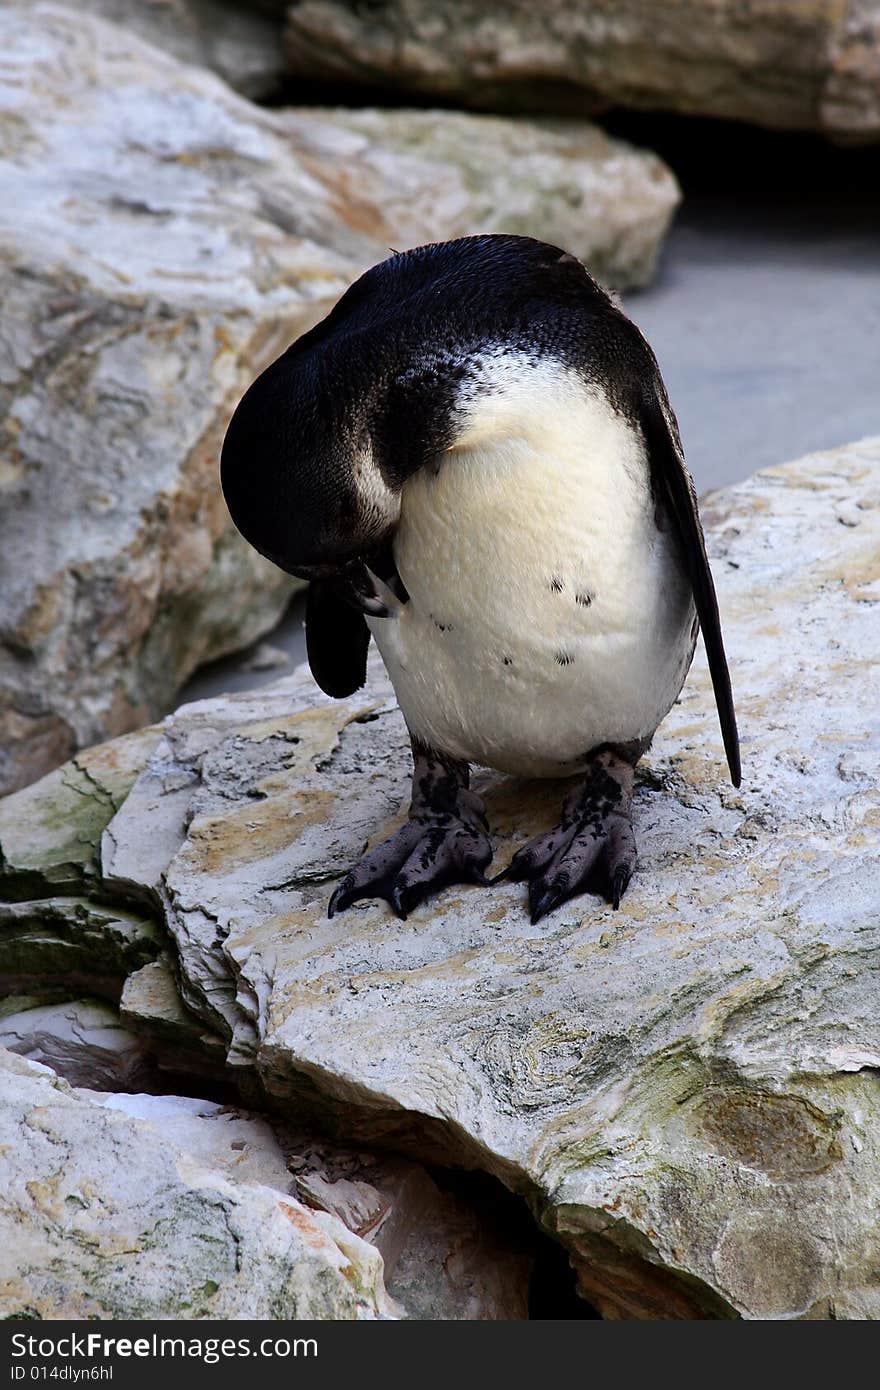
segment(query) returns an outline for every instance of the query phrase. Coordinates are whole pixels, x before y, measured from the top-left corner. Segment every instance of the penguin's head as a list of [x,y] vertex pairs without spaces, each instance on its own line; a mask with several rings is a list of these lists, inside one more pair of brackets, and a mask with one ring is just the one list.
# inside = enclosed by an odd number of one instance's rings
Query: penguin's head
[[228,509],[238,530],[254,548],[289,574],[308,579],[334,576],[381,546],[399,515],[399,496],[387,484],[377,463],[368,418],[362,409],[353,407],[352,384],[335,382],[334,353],[318,350],[313,331],[297,341],[252,384],[236,408],[226,434],[221,455],[221,483]]
[[398,253],[364,273],[343,295],[325,319],[293,343],[249,388],[233,415],[223,447],[221,469],[222,488],[234,523],[252,546],[289,573],[306,578],[331,578],[380,551],[394,531],[400,512],[400,492],[408,477],[452,446],[467,416],[468,381],[479,392],[480,356],[487,348],[545,352],[569,306],[592,283],[579,263],[559,249],[521,236],[477,236]]

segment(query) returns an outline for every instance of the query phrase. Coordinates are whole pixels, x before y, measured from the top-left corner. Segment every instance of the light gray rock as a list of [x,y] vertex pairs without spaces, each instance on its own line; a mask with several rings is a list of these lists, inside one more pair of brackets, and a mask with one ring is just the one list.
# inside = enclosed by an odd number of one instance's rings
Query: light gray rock
[[284,46],[291,69],[303,75],[443,98],[465,106],[572,111],[587,115],[610,105],[663,109],[750,121],[770,128],[821,131],[846,139],[880,139],[880,10],[874,0],[773,0],[768,4],[743,4],[736,0],[615,0],[615,4],[573,4],[568,0],[486,2],[482,0],[396,0],[380,5],[352,5],[343,0],[293,0],[289,7]]
[[[364,847],[399,824],[408,793],[405,729],[381,674],[348,701],[326,701],[302,673],[257,692],[185,707],[167,722],[159,764],[167,777],[176,767],[190,788],[182,842],[163,868],[144,846],[163,835],[161,794],[139,826],[143,873],[137,863],[137,786],[107,831],[129,846],[123,876],[157,883],[179,958],[186,1003],[229,1040],[231,1066],[255,1068],[277,1108],[322,1116],[363,1144],[380,1138],[415,1155],[488,1170],[528,1200],[538,1220],[570,1249],[584,1294],[608,1317],[880,1317],[875,1211],[880,1185],[880,1109],[874,1072],[879,1064],[880,766],[880,439],[780,466],[709,499],[704,507],[743,733],[744,787],[727,786],[708,675],[701,655],[646,761],[634,807],[642,864],[619,913],[584,897],[531,928],[518,885],[452,889],[399,923],[383,903],[366,903],[329,922],[325,910],[332,884]],[[482,775],[499,864],[556,815],[563,788]]]
[[237,1107],[188,1096],[144,1094],[110,1094],[80,1089],[79,1093],[96,1105],[145,1123],[169,1142],[209,1168],[216,1168],[238,1182],[268,1186],[287,1196],[293,1191],[293,1180],[276,1135],[265,1119]]
[[217,459],[223,431],[237,398],[260,368],[324,313],[353,277],[395,248],[479,229],[514,229],[569,242],[603,274],[625,285],[645,280],[678,194],[672,177],[657,160],[610,141],[587,125],[552,129],[451,115],[263,111],[238,97],[212,74],[185,64],[91,14],[36,3],[0,9],[0,142],[5,194],[0,210],[0,279],[5,307],[0,342],[0,526],[0,791],[21,787],[87,744],[162,715],[187,675],[201,663],[248,644],[276,622],[294,583],[245,544],[233,529],[217,485]]
[[183,1318],[372,1319],[397,1315],[383,1288],[381,1256],[331,1215],[309,1211],[285,1190],[265,1184],[266,1177],[283,1179],[281,1167],[247,1157],[253,1122],[227,1117],[203,1104],[138,1097],[93,1099],[72,1089],[46,1069],[0,1051],[0,1172],[4,1199],[0,1213],[0,1312],[4,1317],[131,1319]]
[[121,1023],[118,1011],[108,1003],[99,999],[53,1000],[38,996],[9,996],[0,1003],[0,1047],[47,1066],[75,1086],[91,1087],[106,1091],[136,1091],[154,1082],[155,1073],[138,1038]]
[[509,118],[438,110],[333,110],[319,123],[312,109],[286,111],[283,116],[299,148],[322,163],[344,170],[351,190],[382,188],[382,210],[391,244],[398,249],[441,239],[472,234],[505,233],[536,236],[577,255],[600,282],[620,290],[646,285],[654,274],[658,253],[681,194],[673,174],[656,155],[637,149],[582,120]]
[[221,1037],[205,1027],[183,1004],[168,956],[164,953],[155,960],[132,972],[125,981],[120,1000],[119,1013],[121,1022],[145,1043],[159,1067],[174,1073],[222,1081],[225,1073],[226,1048]]
[[0,788],[8,790],[34,778],[80,746],[162,714],[182,681],[198,664],[251,641],[276,620],[293,584],[234,533],[217,484],[217,458],[223,430],[236,400],[258,369],[327,309],[352,276],[386,251],[346,220],[345,203],[299,159],[278,119],[237,97],[215,76],[178,62],[116,26],[53,5],[0,9],[3,200],[0,210],[0,258],[4,307],[0,362],[2,540],[0,546]]

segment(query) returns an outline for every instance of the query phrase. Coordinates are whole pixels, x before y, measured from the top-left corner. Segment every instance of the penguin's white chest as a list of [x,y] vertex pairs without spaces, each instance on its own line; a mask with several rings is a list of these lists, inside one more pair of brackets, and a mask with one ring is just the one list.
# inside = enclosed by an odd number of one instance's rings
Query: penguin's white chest
[[452,448],[405,483],[394,550],[397,568],[411,598],[397,617],[369,621],[409,728],[422,741],[453,756],[524,776],[557,776],[579,771],[596,745],[649,737],[678,695],[691,659],[696,613],[670,532],[658,529],[641,435],[610,407],[603,394],[563,368],[550,365],[514,372],[506,361],[489,391],[469,407],[465,427]]

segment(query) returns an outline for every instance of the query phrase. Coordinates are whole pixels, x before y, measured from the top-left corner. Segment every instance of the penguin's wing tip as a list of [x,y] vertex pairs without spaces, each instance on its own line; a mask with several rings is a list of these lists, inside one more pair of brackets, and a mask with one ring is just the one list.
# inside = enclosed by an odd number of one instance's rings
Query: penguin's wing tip
[[306,637],[308,661],[314,678],[324,693],[334,698],[346,698],[366,683],[367,654],[371,635],[363,614],[346,602],[331,584],[314,579],[309,585],[306,608]]
[[741,783],[739,740],[734,702],[714,583],[707,555],[694,486],[686,467],[674,417],[653,355],[648,347],[648,360],[653,366],[653,379],[642,401],[642,426],[649,457],[649,463],[659,494],[664,498],[678,534],[691,584],[707,655],[724,746],[733,785],[738,788]]

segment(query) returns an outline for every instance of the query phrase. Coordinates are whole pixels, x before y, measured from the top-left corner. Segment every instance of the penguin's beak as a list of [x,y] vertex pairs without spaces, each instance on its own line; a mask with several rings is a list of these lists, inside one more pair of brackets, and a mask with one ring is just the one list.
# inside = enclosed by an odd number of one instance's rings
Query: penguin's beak
[[395,568],[382,579],[361,557],[340,564],[318,563],[305,566],[285,567],[289,573],[301,579],[329,584],[346,603],[369,616],[389,619],[398,617],[410,596]]
[[341,591],[346,600],[361,611],[370,616],[389,619],[398,617],[409,597],[396,571],[388,581],[382,579],[361,560],[346,568],[340,578],[344,587]]

